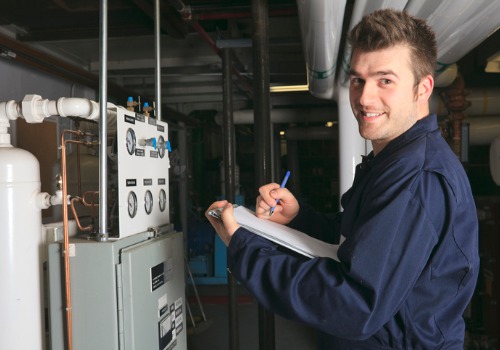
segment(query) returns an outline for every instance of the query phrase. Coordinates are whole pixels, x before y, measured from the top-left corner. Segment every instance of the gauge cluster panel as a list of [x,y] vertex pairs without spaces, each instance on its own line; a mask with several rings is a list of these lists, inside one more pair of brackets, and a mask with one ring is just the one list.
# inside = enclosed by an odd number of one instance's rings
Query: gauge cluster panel
[[168,124],[121,107],[116,107],[117,132],[118,190],[119,238],[126,237],[144,231],[151,227],[161,226],[170,222],[169,213],[169,170],[170,166],[169,157]]

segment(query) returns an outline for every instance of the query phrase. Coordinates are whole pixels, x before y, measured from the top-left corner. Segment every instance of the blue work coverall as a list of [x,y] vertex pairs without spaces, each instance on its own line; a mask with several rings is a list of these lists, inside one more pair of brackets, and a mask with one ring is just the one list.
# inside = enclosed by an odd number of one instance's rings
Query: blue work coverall
[[375,157],[371,154],[357,167],[353,185],[342,197],[343,212],[332,216],[323,215],[304,205],[289,226],[331,243],[338,242],[340,235],[346,237],[338,252],[339,262],[326,258],[309,259],[275,245],[243,228],[239,228],[232,237],[228,249],[228,267],[237,280],[247,288],[264,307],[281,316],[312,326],[320,331],[319,349],[463,349],[465,324],[462,315],[473,294],[479,270],[477,214],[468,179],[461,164],[439,132],[436,115],[429,115],[390,143]]

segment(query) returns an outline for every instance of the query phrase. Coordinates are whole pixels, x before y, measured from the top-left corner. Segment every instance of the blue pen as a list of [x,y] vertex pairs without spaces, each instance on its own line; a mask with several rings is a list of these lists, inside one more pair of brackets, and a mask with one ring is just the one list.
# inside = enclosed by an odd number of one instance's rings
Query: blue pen
[[[283,180],[281,184],[280,188],[284,188],[285,187],[287,182],[290,175],[290,171],[287,171]],[[271,216],[274,212],[275,208],[279,201],[279,199],[276,199],[276,205],[271,208],[270,211],[269,216]]]

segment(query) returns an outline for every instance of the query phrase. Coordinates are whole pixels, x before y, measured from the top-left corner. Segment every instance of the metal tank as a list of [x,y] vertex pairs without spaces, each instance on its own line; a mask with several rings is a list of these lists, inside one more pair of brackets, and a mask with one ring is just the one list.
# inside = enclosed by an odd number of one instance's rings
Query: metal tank
[[12,147],[9,142],[2,142],[0,146],[0,277],[1,284],[0,293],[0,349],[37,350],[45,348],[45,332],[43,310],[42,268],[40,264],[40,257],[42,242],[42,223],[40,206],[37,204],[40,191],[40,179],[39,162],[32,154],[24,150]]

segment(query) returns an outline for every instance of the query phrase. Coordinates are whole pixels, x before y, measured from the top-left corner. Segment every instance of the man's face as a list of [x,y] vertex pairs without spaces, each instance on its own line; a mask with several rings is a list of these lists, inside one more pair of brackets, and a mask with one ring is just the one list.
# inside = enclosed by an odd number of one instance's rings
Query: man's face
[[[428,106],[422,104],[421,91],[421,84],[416,88],[413,74],[410,64],[410,49],[404,45],[396,45],[392,47],[372,52],[363,52],[359,50],[354,50],[351,62],[350,83],[350,99],[351,107],[359,125],[359,132],[363,138],[371,140],[375,155],[379,152],[391,141],[406,131],[420,119],[428,115]],[[432,90],[432,81],[430,89]]]

